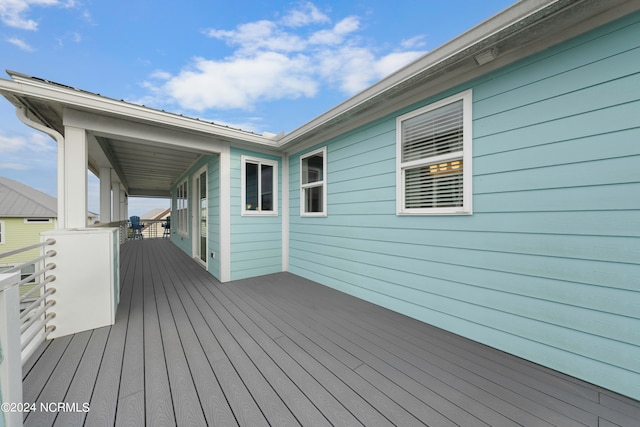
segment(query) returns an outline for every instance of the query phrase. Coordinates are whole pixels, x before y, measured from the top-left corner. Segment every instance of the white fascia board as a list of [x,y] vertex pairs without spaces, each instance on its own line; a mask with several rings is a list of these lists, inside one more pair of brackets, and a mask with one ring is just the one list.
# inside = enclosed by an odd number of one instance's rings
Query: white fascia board
[[272,139],[259,135],[179,115],[113,99],[68,87],[24,77],[17,73],[11,73],[12,81],[0,79],[0,91],[12,93],[17,96],[25,96],[58,103],[70,108],[94,111],[108,115],[124,116],[131,120],[137,120],[156,123],[168,127],[174,127],[196,132],[215,135],[216,137],[231,141],[239,141],[274,147],[275,143]]
[[278,141],[278,147],[285,146],[309,132],[319,128],[336,118],[352,110],[389,90],[399,86],[417,75],[437,66],[452,57],[487,39],[508,27],[522,20],[555,3],[566,3],[568,0],[523,0],[511,6],[438,48],[430,52],[394,73],[304,125],[288,134]]
[[151,124],[126,120],[122,118],[111,116],[98,115],[88,112],[65,108],[63,122],[64,126],[71,126],[85,129],[96,135],[134,142],[140,144],[154,146],[161,144],[172,147],[177,147],[204,153],[220,153],[220,140],[218,136],[214,141],[210,136],[200,133],[190,132],[184,129],[166,128]]

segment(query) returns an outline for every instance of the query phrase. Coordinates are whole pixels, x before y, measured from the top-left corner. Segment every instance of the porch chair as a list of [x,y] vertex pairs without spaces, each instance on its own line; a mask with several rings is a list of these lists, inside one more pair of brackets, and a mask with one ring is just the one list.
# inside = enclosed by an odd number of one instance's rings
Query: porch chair
[[163,236],[161,237],[166,238],[170,238],[171,221],[171,217],[169,215],[166,219],[166,222],[162,224],[163,229],[164,227]]
[[135,239],[138,238],[143,239],[142,229],[143,225],[140,221],[140,217],[138,216],[131,216],[130,219],[132,234],[131,239]]

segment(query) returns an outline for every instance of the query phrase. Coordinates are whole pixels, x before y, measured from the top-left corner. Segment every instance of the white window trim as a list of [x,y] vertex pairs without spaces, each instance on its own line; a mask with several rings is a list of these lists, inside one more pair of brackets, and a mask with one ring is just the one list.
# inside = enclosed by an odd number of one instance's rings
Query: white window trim
[[[179,183],[176,188],[176,219],[175,224],[172,224],[172,227],[175,226],[179,235],[184,236],[189,236],[189,221],[188,217],[189,207],[189,190],[188,179],[185,179]],[[181,188],[187,189],[187,197],[185,198],[181,196],[182,192]],[[181,208],[181,201],[184,199],[183,204]]]
[[[326,146],[319,149],[306,153],[300,157],[300,164],[299,168],[300,172],[300,215],[304,217],[327,217],[327,148]],[[306,158],[322,153],[323,159],[323,177],[322,181],[306,184],[302,184],[302,177],[303,173],[302,169],[303,161]],[[322,185],[323,191],[323,207],[322,212],[305,212],[306,201],[305,196],[306,192],[304,190],[307,188],[317,187]]]
[[[241,216],[278,216],[278,197],[279,199],[278,180],[278,161],[273,160],[247,156],[243,155],[241,158]],[[260,170],[260,165],[268,165],[273,167],[273,210],[267,211],[263,211],[259,208],[258,210],[246,210],[246,164],[248,163],[258,164]],[[261,174],[258,174],[259,184],[259,204],[260,202]]]
[[24,218],[24,223],[27,224],[43,224],[52,223],[52,219],[50,218]]
[[[472,215],[472,209],[472,90],[468,90],[459,94],[452,96],[398,117],[396,121],[396,187],[397,191],[396,198],[397,203],[396,210],[397,215]],[[459,207],[433,208],[405,208],[405,181],[404,176],[406,168],[414,167],[420,164],[425,165],[448,161],[453,156],[449,155],[434,156],[424,159],[402,163],[402,122],[459,100],[463,101],[463,180],[463,206]],[[454,158],[460,158],[456,154]]]
[[5,221],[1,220],[0,221],[0,244],[5,244],[6,238],[6,234]]

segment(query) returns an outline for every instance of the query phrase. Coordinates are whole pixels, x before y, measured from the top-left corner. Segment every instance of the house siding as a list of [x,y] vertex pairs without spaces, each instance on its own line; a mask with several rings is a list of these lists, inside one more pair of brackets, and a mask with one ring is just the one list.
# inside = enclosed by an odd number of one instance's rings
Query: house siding
[[[193,195],[194,193],[193,182],[194,175],[201,169],[206,166],[207,171],[208,223],[208,237],[207,248],[210,255],[212,251],[219,255],[220,250],[220,190],[219,186],[220,176],[220,167],[219,156],[213,155],[204,157],[193,165],[175,184],[183,183],[186,178],[188,183],[188,216],[189,220],[188,235],[182,235],[177,231],[176,214],[177,205],[176,198],[176,184],[172,188],[172,229],[171,240],[175,244],[188,255],[193,256],[193,232],[192,228],[193,214]],[[213,258],[209,256],[207,262],[207,270],[215,277],[220,279],[220,255]]]
[[[40,242],[40,233],[46,231],[53,230],[55,226],[55,219],[52,218],[50,223],[25,223],[25,218],[14,218],[0,217],[0,221],[4,221],[4,229],[1,231],[5,234],[3,244],[0,244],[0,252],[7,252]],[[40,256],[41,249],[37,248],[0,259],[0,265],[14,265],[18,263],[25,262]]]
[[[232,148],[231,153],[231,280],[235,280],[282,271],[282,165],[282,160],[280,156]],[[278,216],[241,216],[241,159],[243,155],[265,159],[278,161]]]
[[[632,397],[640,399],[640,143],[640,14],[636,13],[408,108],[323,144],[290,156],[290,271],[453,332]],[[473,89],[473,216],[396,216],[396,162],[395,119],[399,115],[467,89]],[[300,192],[299,155],[327,145],[328,171],[328,216],[324,218],[301,218],[299,212]]]

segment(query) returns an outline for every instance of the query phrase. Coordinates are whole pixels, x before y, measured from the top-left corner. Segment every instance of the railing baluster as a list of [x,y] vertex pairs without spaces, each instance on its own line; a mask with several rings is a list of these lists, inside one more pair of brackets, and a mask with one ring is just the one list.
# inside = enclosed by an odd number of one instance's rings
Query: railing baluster
[[[55,292],[55,288],[49,288],[42,292],[45,286],[55,280],[55,275],[49,275],[22,296],[18,296],[20,286],[42,276],[47,272],[57,267],[53,262],[21,279],[20,271],[25,267],[33,265],[42,265],[47,258],[53,258],[56,254],[56,250],[50,250],[40,256],[17,265],[0,273],[0,391],[5,403],[22,403],[22,386],[21,367],[55,327],[46,325],[56,315],[51,310],[56,301],[50,298]],[[0,259],[39,248],[44,252],[46,246],[55,244],[55,239],[51,238],[43,242],[35,244],[0,254]],[[22,412],[7,412],[2,414],[7,425],[22,425]],[[27,307],[21,313],[20,308],[20,303],[28,303]],[[32,302],[29,297],[39,295]]]

